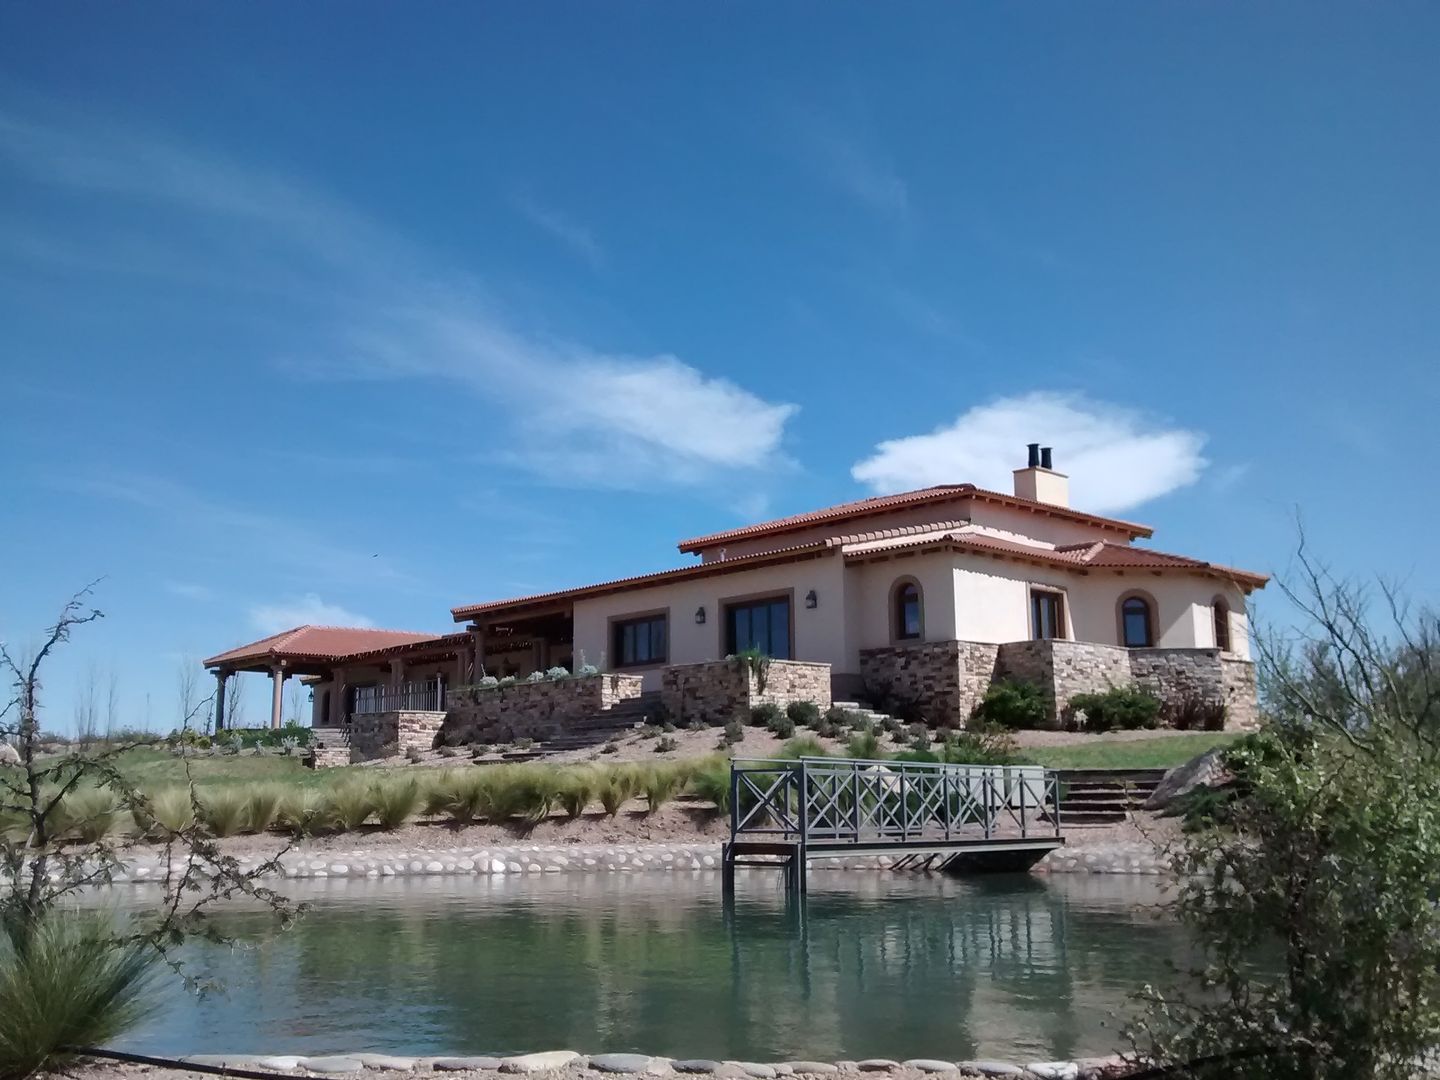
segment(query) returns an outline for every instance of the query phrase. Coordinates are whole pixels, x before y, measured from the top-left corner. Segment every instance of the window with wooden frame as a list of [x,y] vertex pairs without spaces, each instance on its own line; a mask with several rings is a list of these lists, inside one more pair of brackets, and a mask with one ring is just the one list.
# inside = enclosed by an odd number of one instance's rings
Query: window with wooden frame
[[1037,640],[1065,639],[1064,596],[1061,592],[1045,589],[1031,589],[1031,613],[1032,637]]
[[923,599],[919,584],[913,579],[906,578],[896,582],[892,590],[892,638],[897,641],[918,640],[923,637]]
[[635,667],[667,663],[668,654],[668,615],[662,612],[637,617],[614,620],[611,627],[613,666],[617,668]]
[[1140,594],[1131,594],[1122,598],[1119,603],[1118,616],[1120,627],[1120,641],[1123,646],[1130,648],[1147,648],[1155,646],[1155,613],[1153,601],[1147,596]]
[[725,637],[727,654],[737,654],[752,649],[775,659],[791,659],[791,603],[788,595],[733,602],[725,605]]
[[1222,597],[1216,597],[1212,604],[1212,612],[1215,648],[1225,652],[1232,652],[1232,642],[1230,618],[1230,608],[1227,601]]

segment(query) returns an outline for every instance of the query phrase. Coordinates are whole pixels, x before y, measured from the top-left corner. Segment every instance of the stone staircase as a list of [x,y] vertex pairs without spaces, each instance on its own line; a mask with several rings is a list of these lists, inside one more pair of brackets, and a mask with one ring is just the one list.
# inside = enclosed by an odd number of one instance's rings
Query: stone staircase
[[1165,774],[1165,769],[1065,769],[1056,771],[1063,790],[1059,822],[1063,826],[1096,826],[1124,823],[1133,811],[1140,809]]
[[832,707],[842,709],[869,721],[877,732],[883,723],[892,719],[890,715],[872,709],[855,701],[836,700],[832,702]]
[[607,710],[601,711],[568,724],[562,732],[535,745],[534,755],[589,748],[601,745],[622,734],[654,721],[660,711],[660,693],[654,691],[642,693],[639,697],[622,701]]
[[311,737],[308,752],[303,763],[309,768],[325,768],[351,765],[351,749],[348,731],[342,727],[314,727],[311,731]]

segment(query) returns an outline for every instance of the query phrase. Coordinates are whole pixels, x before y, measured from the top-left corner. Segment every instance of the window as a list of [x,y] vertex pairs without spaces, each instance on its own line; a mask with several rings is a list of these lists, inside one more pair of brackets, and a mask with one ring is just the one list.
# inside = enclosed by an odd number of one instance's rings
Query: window
[[785,596],[752,601],[746,601],[727,605],[725,609],[726,651],[730,654],[740,653],[752,648],[775,659],[791,659],[790,624],[790,599]]
[[1230,610],[1227,602],[1222,598],[1216,598],[1213,602],[1212,609],[1213,619],[1215,648],[1225,652],[1231,652]]
[[663,614],[653,614],[647,616],[615,621],[612,625],[612,652],[616,668],[666,663],[668,654],[667,641],[667,616]]
[[912,580],[902,580],[895,585],[893,593],[893,637],[897,640],[914,640],[923,636],[921,594],[918,584]]
[[1148,648],[1154,645],[1152,606],[1148,600],[1141,596],[1130,596],[1123,599],[1120,606],[1121,642],[1124,646],[1131,648]]
[[1065,638],[1063,595],[1057,592],[1042,590],[1032,590],[1031,597],[1032,635],[1036,640],[1051,639],[1061,639]]

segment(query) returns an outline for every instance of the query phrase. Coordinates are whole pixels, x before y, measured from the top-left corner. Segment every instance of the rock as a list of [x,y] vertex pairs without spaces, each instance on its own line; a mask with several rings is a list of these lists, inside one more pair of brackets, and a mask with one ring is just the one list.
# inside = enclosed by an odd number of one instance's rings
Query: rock
[[994,1061],[968,1061],[959,1063],[960,1067],[988,1076],[1013,1077],[1023,1076],[1026,1070],[1014,1064]]
[[306,1070],[325,1074],[332,1074],[360,1072],[364,1067],[358,1057],[350,1056],[325,1056],[304,1058],[299,1064]]
[[957,1066],[951,1062],[934,1059],[910,1059],[902,1063],[904,1067],[911,1068],[926,1073],[944,1073],[957,1071]]
[[646,1071],[651,1065],[654,1059],[647,1055],[628,1053],[616,1053],[592,1056],[589,1063],[591,1068],[600,1072],[626,1074]]
[[760,1080],[772,1080],[776,1075],[775,1071],[771,1066],[760,1063],[735,1061],[723,1063],[738,1069],[746,1076],[756,1078]]
[[494,1071],[499,1069],[501,1065],[501,1059],[489,1056],[434,1057],[430,1063],[432,1068],[437,1071],[469,1071],[473,1070]]
[[4,742],[0,742],[0,765],[16,765],[20,764],[21,759],[17,750],[9,744]]
[[1166,810],[1178,799],[1198,787],[1214,787],[1223,785],[1230,777],[1223,764],[1222,758],[1226,748],[1216,747],[1168,771],[1143,805],[1146,810]]
[[794,1061],[786,1063],[795,1074],[826,1074],[838,1072],[837,1068],[834,1064],[815,1061]]
[[1079,1068],[1077,1064],[1071,1061],[1062,1062],[1032,1063],[1026,1067],[1029,1072],[1042,1080],[1077,1080],[1079,1073]]
[[673,1067],[677,1072],[694,1074],[713,1073],[720,1068],[721,1062],[708,1059],[685,1059],[673,1061]]
[[400,1071],[411,1071],[415,1069],[417,1064],[417,1058],[369,1053],[363,1053],[354,1055],[366,1069]]
[[260,1069],[291,1070],[298,1068],[304,1058],[296,1055],[277,1055],[257,1058],[256,1064]]
[[557,1070],[580,1061],[581,1055],[575,1051],[562,1050],[536,1053],[505,1058],[500,1065],[500,1071],[508,1073],[531,1073]]
[[209,1055],[204,1054],[187,1056],[180,1060],[199,1065],[205,1065],[223,1068],[251,1068],[258,1064],[259,1058],[253,1055]]
[[863,1072],[872,1072],[893,1071],[899,1067],[899,1063],[889,1059],[867,1059],[856,1062],[856,1067]]

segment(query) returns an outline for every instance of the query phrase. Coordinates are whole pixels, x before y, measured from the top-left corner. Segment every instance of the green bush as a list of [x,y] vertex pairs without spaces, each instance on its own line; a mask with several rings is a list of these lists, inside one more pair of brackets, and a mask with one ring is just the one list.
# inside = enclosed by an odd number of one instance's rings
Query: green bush
[[697,796],[714,804],[718,813],[728,813],[730,805],[731,763],[727,760],[719,759],[705,765],[692,776],[689,782],[689,788]]
[[730,720],[724,727],[722,737],[722,743],[727,746],[736,744],[744,740],[744,731],[742,726],[738,720]]
[[1158,698],[1136,686],[1111,687],[1104,692],[1077,694],[1070,699],[1069,709],[1074,713],[1084,712],[1084,726],[1086,731],[1135,730],[1157,727],[1161,703]]
[[184,832],[195,824],[195,812],[190,790],[185,787],[169,787],[149,795],[147,812],[142,811],[138,816],[143,819],[136,822],[147,832],[158,834],[175,834]]
[[775,723],[785,718],[784,713],[778,705],[768,702],[753,707],[750,716],[750,722],[752,726],[769,728]]
[[1030,763],[1020,752],[1014,740],[1004,730],[974,724],[965,732],[952,732],[944,740],[939,751],[941,760],[949,764],[968,764],[997,766]]
[[777,757],[785,759],[798,759],[804,757],[827,757],[829,753],[821,742],[814,736],[805,735],[791,739],[783,745],[777,753]]
[[857,731],[851,735],[847,746],[846,753],[850,758],[865,760],[879,760],[884,756],[880,746],[879,738],[871,731]]
[[595,772],[588,769],[574,769],[566,772],[561,778],[558,786],[557,801],[567,816],[572,820],[580,818],[595,796],[596,782]]
[[639,786],[647,801],[647,813],[654,813],[672,798],[679,785],[680,777],[678,770],[663,766],[647,768]]
[[1181,693],[1165,697],[1160,712],[1160,725],[1178,730],[1211,731],[1223,731],[1227,717],[1227,708],[1224,702],[1205,696],[1193,693]]
[[374,791],[369,785],[359,781],[351,780],[342,782],[330,790],[325,801],[325,818],[327,824],[344,832],[360,828],[375,813],[376,805]]
[[59,820],[57,824],[64,833],[86,843],[96,843],[104,839],[116,826],[120,808],[116,795],[106,787],[93,788],[77,788],[66,796],[58,809]]
[[983,699],[974,712],[974,717],[984,723],[1010,729],[1031,729],[1045,726],[1049,720],[1051,706],[1047,695],[1035,684],[1013,679],[1002,679],[991,683]]
[[106,1045],[147,1020],[157,1005],[149,983],[161,957],[149,945],[117,942],[113,928],[95,915],[67,911],[53,913],[38,924],[22,930],[18,922],[0,932],[0,1071],[0,1077],[22,1078],[41,1073],[61,1073],[77,1056],[77,1048]]
[[679,744],[677,740],[672,737],[667,735],[660,738],[655,745],[653,750],[657,753],[668,753],[679,749]]
[[635,776],[628,770],[616,768],[611,770],[597,783],[597,795],[607,816],[615,817],[623,806],[635,794]]
[[785,711],[787,716],[795,726],[812,727],[818,723],[821,717],[820,708],[812,701],[793,701],[788,704]]
[[249,831],[259,833],[267,832],[276,822],[286,795],[285,787],[277,783],[256,784],[247,790],[246,825]]
[[426,802],[426,796],[418,779],[413,776],[379,781],[373,787],[372,799],[376,818],[382,828],[388,830],[400,828],[419,812]]
[[788,715],[776,715],[767,725],[767,730],[781,739],[789,739],[795,734],[796,724]]
[[207,832],[216,837],[230,837],[247,831],[249,823],[249,797],[244,788],[236,786],[215,787],[198,795],[200,819]]
[[217,734],[217,741],[222,733],[229,741],[240,748],[250,749],[259,746],[278,749],[288,745],[287,740],[295,740],[295,744],[304,747],[309,745],[312,732],[310,728],[294,724],[287,724],[279,728],[229,728]]

